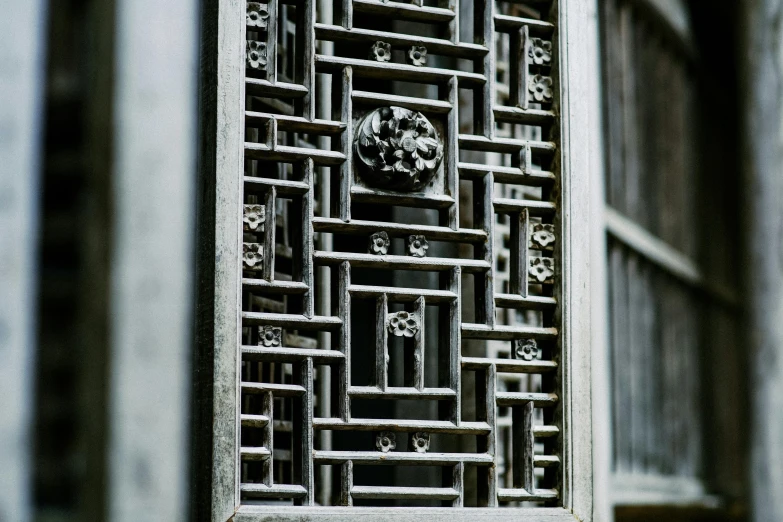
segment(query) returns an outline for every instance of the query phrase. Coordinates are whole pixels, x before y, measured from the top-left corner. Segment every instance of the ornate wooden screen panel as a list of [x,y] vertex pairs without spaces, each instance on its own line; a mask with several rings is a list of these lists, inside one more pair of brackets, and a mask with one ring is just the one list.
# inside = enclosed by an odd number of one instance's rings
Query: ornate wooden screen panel
[[[270,0],[223,8],[221,19],[226,35],[241,27],[243,64],[239,97],[244,130],[234,223],[242,228],[241,248],[236,253],[238,320],[234,384],[238,401],[231,412],[227,381],[216,409],[216,426],[229,434],[223,415],[234,415],[234,446],[216,432],[215,458],[233,456],[232,461],[215,462],[219,477],[213,489],[216,520],[232,483],[235,505],[250,519],[260,513],[295,516],[305,506],[342,506],[346,517],[365,506],[540,507],[566,516],[587,496],[574,485],[588,476],[589,449],[574,444],[572,418],[589,434],[589,401],[575,411],[569,402],[572,389],[590,390],[585,375],[570,389],[570,336],[584,330],[585,321],[569,329],[568,317],[580,316],[570,302],[581,294],[568,288],[572,225],[563,212],[573,201],[568,191],[570,158],[565,156],[561,67],[566,61],[558,40],[569,1],[473,2],[467,27],[457,1],[409,4],[371,0],[328,2]],[[415,467],[439,469],[440,478],[411,485],[382,470],[376,483],[361,468]],[[428,209],[436,223],[408,223],[395,218],[399,207]],[[436,272],[438,284],[427,288],[401,283],[406,272]],[[231,355],[226,341],[216,359],[216,382],[230,373]],[[436,403],[432,416],[406,415],[405,401]],[[506,90],[496,88],[498,49],[504,49]],[[356,414],[359,401],[378,404],[377,412]],[[402,376],[389,370],[392,357],[402,357]],[[460,199],[472,200],[471,212],[460,212]],[[499,251],[496,223],[507,231]],[[460,113],[473,110],[467,127]],[[218,91],[233,88],[224,77]],[[476,393],[462,391],[466,381]]]

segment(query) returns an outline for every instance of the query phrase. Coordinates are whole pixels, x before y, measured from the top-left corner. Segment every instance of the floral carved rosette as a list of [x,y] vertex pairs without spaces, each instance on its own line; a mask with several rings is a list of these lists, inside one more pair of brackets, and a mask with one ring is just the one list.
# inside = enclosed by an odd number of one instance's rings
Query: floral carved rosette
[[443,156],[443,147],[435,129],[428,119],[420,113],[398,107],[385,107],[369,113],[361,123],[355,146],[356,155],[360,174],[367,184],[375,188],[402,191],[418,191],[423,189],[436,173]]
[[419,328],[418,320],[414,314],[404,311],[388,314],[386,323],[388,332],[394,336],[403,337],[413,337],[418,332]]

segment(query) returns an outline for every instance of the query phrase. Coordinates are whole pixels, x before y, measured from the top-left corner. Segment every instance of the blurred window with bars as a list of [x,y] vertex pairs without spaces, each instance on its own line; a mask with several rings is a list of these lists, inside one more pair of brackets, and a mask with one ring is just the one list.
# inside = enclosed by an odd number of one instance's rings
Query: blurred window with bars
[[737,370],[741,365],[738,246],[738,175],[735,169],[732,115],[724,108],[731,103],[729,76],[714,74],[711,57],[722,52],[723,68],[732,61],[728,44],[711,48],[694,29],[695,23],[707,24],[708,8],[691,12],[683,0],[607,0],[601,3],[605,155],[605,226],[607,242],[610,384],[612,484],[608,487],[614,506],[697,504],[710,505],[719,500],[713,494],[737,489],[737,456],[742,441],[737,429],[718,422],[739,413]]

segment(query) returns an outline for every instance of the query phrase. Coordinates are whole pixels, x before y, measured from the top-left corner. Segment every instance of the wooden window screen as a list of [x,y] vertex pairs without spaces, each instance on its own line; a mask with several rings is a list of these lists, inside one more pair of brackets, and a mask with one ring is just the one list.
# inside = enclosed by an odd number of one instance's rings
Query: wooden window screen
[[407,508],[394,516],[416,518],[432,509],[480,507],[479,516],[590,518],[589,383],[585,251],[587,205],[574,191],[586,191],[586,147],[570,141],[571,125],[588,123],[569,96],[567,79],[586,64],[571,65],[562,43],[584,37],[584,21],[566,23],[585,9],[582,0],[506,2],[397,2],[374,0],[241,2],[220,0],[217,4],[215,240],[214,393],[212,520],[252,520],[321,515],[347,519],[390,507]]

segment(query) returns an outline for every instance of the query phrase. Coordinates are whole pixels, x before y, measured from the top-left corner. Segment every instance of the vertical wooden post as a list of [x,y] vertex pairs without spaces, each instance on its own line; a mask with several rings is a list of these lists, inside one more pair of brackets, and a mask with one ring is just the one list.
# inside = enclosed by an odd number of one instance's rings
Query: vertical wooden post
[[109,430],[108,463],[109,467],[108,512],[110,520],[185,520],[187,516],[189,421],[189,376],[192,341],[192,310],[195,221],[197,67],[198,63],[198,0],[116,0],[116,27],[113,146],[114,243],[111,256]]
[[42,88],[44,84],[43,52],[45,48],[45,22],[43,1],[37,0],[21,1],[1,0],[0,6],[0,144],[0,263],[0,388],[3,404],[0,411],[0,520],[28,521],[31,517],[32,486],[31,431],[34,366],[34,324],[36,285],[36,255],[38,211],[39,160],[42,125]]
[[745,207],[747,243],[747,257],[744,263],[749,302],[748,349],[751,357],[749,383],[752,405],[751,482],[753,521],[764,522],[783,520],[783,497],[779,494],[783,489],[783,423],[780,419],[780,412],[783,407],[783,324],[780,319],[783,312],[783,179],[780,174],[783,163],[783,92],[780,82],[783,64],[783,36],[780,32],[779,21],[783,15],[783,4],[769,0],[751,0],[744,3],[744,25],[742,62],[745,68],[738,91],[744,103],[742,130],[739,134],[744,137]]
[[[605,184],[604,179],[606,166],[602,154],[597,153],[590,156],[590,235],[591,239],[590,258],[590,276],[592,280],[593,290],[591,305],[592,387],[593,510],[593,520],[613,522],[614,518],[610,484],[612,464],[612,425],[611,362],[609,338],[607,252],[606,229],[604,218],[605,196]],[[598,0],[594,0],[589,3],[586,55],[593,65],[587,67],[594,72],[589,79],[589,92],[585,104],[591,112],[590,151],[604,151],[601,94],[601,71],[605,65],[601,63],[599,29],[600,6]]]

